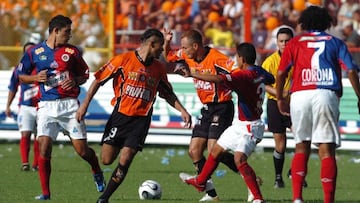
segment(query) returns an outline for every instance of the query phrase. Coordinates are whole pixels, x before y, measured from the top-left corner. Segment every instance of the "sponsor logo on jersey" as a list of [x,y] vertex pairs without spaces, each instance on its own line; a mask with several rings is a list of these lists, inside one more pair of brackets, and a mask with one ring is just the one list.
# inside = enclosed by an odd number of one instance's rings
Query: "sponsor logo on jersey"
[[47,56],[46,55],[42,55],[40,56],[39,57],[40,61],[44,61],[47,60]]
[[55,75],[49,77],[46,82],[44,87],[45,89],[45,91],[47,91],[51,89],[60,85],[64,80],[69,79],[69,72],[67,71],[59,73],[58,73]]
[[330,68],[327,68],[323,69],[303,69],[301,74],[302,80],[302,84],[303,86],[312,85],[333,85],[334,83],[334,77],[333,72]]
[[207,81],[197,80],[196,81],[194,84],[195,88],[197,89],[208,90],[212,90],[213,88],[211,83]]
[[66,53],[73,54],[75,53],[75,50],[72,48],[66,48],[65,51]]
[[148,89],[141,87],[134,86],[130,85],[127,85],[125,89],[124,94],[130,97],[134,98],[138,98],[143,100],[149,102],[151,98],[151,91]]
[[35,54],[38,55],[44,52],[46,50],[42,47],[38,47],[40,48],[35,49]]

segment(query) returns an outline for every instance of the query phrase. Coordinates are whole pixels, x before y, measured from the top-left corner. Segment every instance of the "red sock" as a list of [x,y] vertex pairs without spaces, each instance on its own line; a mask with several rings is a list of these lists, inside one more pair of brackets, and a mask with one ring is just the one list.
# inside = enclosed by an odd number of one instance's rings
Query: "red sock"
[[30,142],[30,137],[26,136],[21,136],[20,143],[20,150],[21,160],[23,164],[28,163],[29,163],[28,156],[29,158]]
[[98,159],[95,152],[92,148],[89,148],[90,153],[88,153],[88,158],[82,158],[85,160],[91,165],[91,169],[93,174],[97,173],[101,173],[102,171],[100,167]]
[[321,175],[320,173],[324,196],[324,203],[333,203],[335,198],[336,183],[337,173],[337,166],[335,157],[326,157],[328,158],[324,158],[321,162]]
[[212,155],[211,153],[210,153],[201,172],[200,173],[197,178],[198,183],[201,184],[205,184],[207,180],[211,175],[217,167],[219,163]]
[[39,175],[40,181],[42,189],[42,194],[45,195],[50,195],[50,183],[51,165],[50,158],[45,158],[41,156],[38,157]]
[[293,200],[300,199],[302,200],[302,193],[303,185],[307,172],[307,159],[305,154],[303,153],[296,153],[293,158],[291,167],[292,183],[293,196]]
[[39,149],[39,144],[37,140],[36,139],[35,137],[33,144],[33,147],[34,157],[32,166],[35,167],[39,166],[38,165]]
[[253,195],[254,195],[254,199],[258,199],[263,200],[263,198],[259,187],[256,180],[256,175],[254,171],[250,165],[246,162],[243,162],[238,168],[239,171],[243,177],[244,180],[247,186],[250,190]]

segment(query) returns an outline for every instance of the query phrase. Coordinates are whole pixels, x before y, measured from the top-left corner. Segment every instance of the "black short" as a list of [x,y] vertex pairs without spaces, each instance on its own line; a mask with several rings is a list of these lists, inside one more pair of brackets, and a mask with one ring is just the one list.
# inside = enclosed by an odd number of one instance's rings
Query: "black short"
[[285,116],[280,113],[277,105],[277,101],[272,99],[269,99],[267,102],[267,116],[268,126],[268,130],[273,133],[284,133],[286,132],[286,128],[290,128],[292,124],[289,116]]
[[208,139],[218,139],[225,129],[229,127],[232,123],[234,116],[234,105],[232,101],[227,102],[206,104],[201,110],[201,114],[196,123],[193,130],[192,137],[202,137]]
[[151,120],[151,116],[128,116],[118,112],[114,110],[107,122],[101,143],[102,144],[104,143],[122,148],[123,147],[128,147],[142,151],[144,144],[150,125]]

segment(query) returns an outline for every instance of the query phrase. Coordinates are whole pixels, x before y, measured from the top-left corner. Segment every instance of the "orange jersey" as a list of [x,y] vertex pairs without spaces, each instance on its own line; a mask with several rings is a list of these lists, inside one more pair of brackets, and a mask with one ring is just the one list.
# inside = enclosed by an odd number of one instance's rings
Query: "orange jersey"
[[[191,72],[198,72],[202,74],[208,74],[217,75],[230,73],[233,70],[234,62],[231,58],[223,54],[217,50],[209,47],[209,51],[204,59],[200,62],[196,62],[195,60],[187,58],[185,54],[181,50],[175,51],[170,51],[167,57],[167,61],[174,61],[184,59],[189,66]],[[205,81],[193,78],[193,80],[198,96],[200,100],[203,104],[212,103],[217,103],[224,102],[228,101],[232,99],[231,90],[222,83],[217,84],[212,82]]]
[[[135,51],[131,51],[118,55],[114,57],[94,74],[97,81],[103,84],[110,79],[113,79],[114,98],[112,99],[111,104],[114,105],[119,101],[119,112],[129,116],[147,116],[151,111],[158,89],[163,90],[165,85],[167,90],[172,91],[171,85],[168,83],[166,68],[161,62],[155,59],[151,65],[146,66],[143,64]],[[157,87],[161,84],[161,88]],[[166,96],[166,94],[161,94]]]

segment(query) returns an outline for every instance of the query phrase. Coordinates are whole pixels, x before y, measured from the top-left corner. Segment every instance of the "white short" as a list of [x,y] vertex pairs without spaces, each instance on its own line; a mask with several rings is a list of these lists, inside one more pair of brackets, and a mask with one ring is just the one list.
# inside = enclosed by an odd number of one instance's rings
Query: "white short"
[[245,154],[249,157],[254,150],[257,144],[262,140],[264,132],[265,125],[261,120],[251,121],[243,121],[235,120],[231,126],[226,129],[217,141],[220,146],[226,150],[229,150],[235,152],[241,152]]
[[36,115],[37,117],[36,107],[31,106],[21,105],[19,109],[17,120],[18,127],[20,132],[29,131],[33,132],[34,131],[36,130]]
[[338,148],[340,145],[340,135],[338,126],[339,116],[339,99],[334,91],[323,89],[318,89],[314,90],[307,90],[294,92],[291,96],[290,109],[292,124],[292,128],[294,135],[295,143],[300,143],[303,141],[312,141],[313,144],[317,145],[320,143],[336,143]]
[[59,132],[64,130],[68,132],[70,137],[73,139],[87,139],[85,123],[83,121],[79,122],[75,119],[76,112],[79,107],[79,103],[77,99],[71,98],[65,98],[63,99],[59,99],[52,101],[40,101],[38,104],[38,123],[37,130],[39,136],[48,136],[52,138],[52,140],[56,140]]

